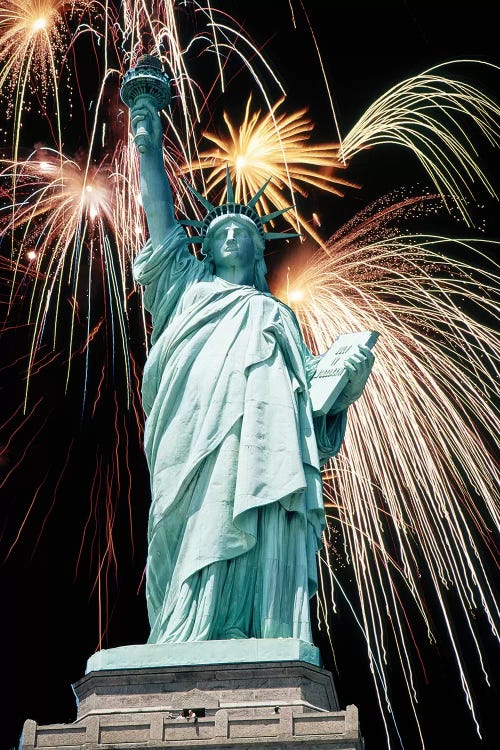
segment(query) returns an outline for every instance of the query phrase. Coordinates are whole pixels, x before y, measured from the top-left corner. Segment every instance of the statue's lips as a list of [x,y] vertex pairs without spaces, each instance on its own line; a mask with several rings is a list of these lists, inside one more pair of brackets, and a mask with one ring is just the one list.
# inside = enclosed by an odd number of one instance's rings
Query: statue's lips
[[242,249],[237,245],[233,245],[231,246],[230,246],[223,248],[223,252],[226,253],[231,253],[238,252]]

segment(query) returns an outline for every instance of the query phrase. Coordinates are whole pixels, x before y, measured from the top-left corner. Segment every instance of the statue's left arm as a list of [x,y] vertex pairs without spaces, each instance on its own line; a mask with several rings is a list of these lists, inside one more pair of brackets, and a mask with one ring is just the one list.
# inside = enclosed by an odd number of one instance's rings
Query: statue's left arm
[[[359,346],[357,351],[346,359],[344,365],[350,374],[349,380],[327,415],[319,416],[314,418],[314,424],[320,462],[322,465],[338,452],[344,439],[347,420],[347,408],[361,396],[373,366],[374,360],[373,352],[367,347]],[[314,374],[321,356],[314,356],[305,348],[306,370],[309,382]]]
[[374,362],[374,355],[370,348],[363,346],[358,346],[357,351],[345,360],[344,365],[349,374],[349,379],[343,390],[335,401],[330,412],[333,415],[347,408],[352,404],[361,396],[372,369]]

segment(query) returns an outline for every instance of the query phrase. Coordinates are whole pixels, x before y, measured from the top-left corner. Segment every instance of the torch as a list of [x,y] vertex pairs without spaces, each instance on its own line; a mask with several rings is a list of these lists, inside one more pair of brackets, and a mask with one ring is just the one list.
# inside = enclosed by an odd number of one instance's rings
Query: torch
[[[169,79],[163,70],[159,59],[151,55],[142,55],[137,61],[135,67],[128,70],[123,77],[120,89],[120,96],[122,100],[129,108],[133,107],[140,97],[148,97],[153,103],[157,111],[165,108],[171,102],[171,96]],[[139,126],[134,139],[140,153],[145,152],[149,139],[149,135],[145,127]]]

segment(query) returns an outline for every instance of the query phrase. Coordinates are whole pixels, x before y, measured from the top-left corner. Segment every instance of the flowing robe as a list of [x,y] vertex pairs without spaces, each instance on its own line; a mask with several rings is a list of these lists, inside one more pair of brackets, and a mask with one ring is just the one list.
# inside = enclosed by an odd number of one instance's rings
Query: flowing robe
[[143,405],[147,416],[144,441],[151,481],[146,593],[151,630],[149,643],[243,637],[295,637],[311,642],[309,599],[317,591],[317,555],[325,522],[320,465],[339,450],[345,431],[346,413],[313,420],[307,382],[317,360],[306,349],[293,311],[271,295],[249,286],[232,284],[212,274],[207,264],[194,258],[187,249],[185,232],[176,225],[158,248],[148,242],[134,263],[135,278],[145,287],[144,305],[152,314],[153,332],[143,377]]

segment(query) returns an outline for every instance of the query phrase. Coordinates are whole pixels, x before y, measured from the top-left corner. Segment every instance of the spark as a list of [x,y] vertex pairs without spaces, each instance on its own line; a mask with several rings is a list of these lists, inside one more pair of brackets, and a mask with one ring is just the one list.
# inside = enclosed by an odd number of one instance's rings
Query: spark
[[[379,331],[374,372],[359,405],[352,407],[343,452],[324,472],[329,522],[341,527],[347,557],[355,576],[371,668],[383,676],[377,687],[379,701],[391,709],[384,652],[397,642],[410,701],[418,721],[414,696],[413,635],[396,595],[400,580],[410,594],[432,641],[434,637],[428,615],[430,597],[449,633],[460,681],[477,725],[472,690],[466,678],[466,666],[450,622],[446,601],[452,588],[481,664],[481,649],[474,633],[474,621],[481,613],[498,639],[498,610],[480,543],[494,557],[490,522],[498,529],[498,471],[492,456],[493,447],[486,436],[500,433],[500,417],[494,405],[499,337],[498,264],[483,254],[494,253],[500,243],[397,232],[397,225],[419,207],[436,208],[437,197],[406,198],[367,209],[329,239],[330,255],[318,249],[299,261],[294,274],[288,267],[286,288],[281,292],[295,311],[313,353],[325,352],[337,335],[346,331],[372,329]],[[468,262],[461,262],[455,257],[458,249],[467,250]],[[327,545],[321,559],[328,569],[331,564]],[[432,582],[430,595],[422,580]],[[480,317],[471,314],[470,309],[482,311]]]
[[215,148],[200,152],[199,159],[184,167],[182,171],[210,170],[206,180],[206,191],[222,191],[221,200],[225,199],[226,166],[229,166],[237,202],[247,202],[259,189],[269,177],[274,178],[259,201],[260,212],[266,214],[292,206],[286,217],[287,221],[299,231],[303,230],[321,245],[322,240],[310,222],[300,213],[296,204],[295,195],[307,196],[309,190],[317,188],[336,196],[343,196],[345,187],[355,187],[354,183],[340,177],[339,172],[345,168],[337,159],[338,143],[310,143],[310,135],[314,126],[312,120],[306,116],[307,107],[290,114],[278,111],[285,101],[283,96],[263,115],[259,109],[252,111],[252,95],[247,101],[243,122],[237,128],[224,112],[224,120],[229,136],[225,139],[212,133],[205,132],[204,137],[214,144]]
[[68,33],[65,13],[69,13],[81,16],[89,6],[92,0],[5,0],[0,7],[0,94],[4,100],[7,117],[14,113],[13,142],[15,159],[19,145],[21,122],[24,111],[30,98],[36,98],[43,104],[50,88],[55,100],[59,148],[61,145],[60,116],[58,67],[66,49]]
[[[310,193],[321,190],[333,199],[360,187],[341,175],[368,149],[384,144],[410,149],[448,206],[457,205],[464,220],[471,222],[468,199],[480,185],[493,196],[495,191],[478,164],[475,134],[498,146],[499,107],[476,87],[460,82],[439,65],[400,83],[376,100],[342,140],[336,128],[333,141],[316,144],[312,139],[314,124],[305,107],[290,113],[285,89],[259,49],[236,20],[204,2],[99,3],[56,0],[5,0],[0,9],[0,93],[13,120],[9,132],[13,157],[2,161],[0,178],[5,209],[0,215],[1,273],[12,283],[2,335],[24,335],[27,351],[5,368],[22,369],[23,402],[1,426],[15,460],[4,481],[12,482],[36,450],[35,436],[44,432],[48,395],[39,392],[42,375],[66,370],[53,401],[72,388],[81,389],[81,423],[107,415],[110,423],[98,441],[89,477],[87,513],[75,564],[87,554],[93,574],[92,590],[99,602],[98,644],[104,646],[111,631],[111,581],[120,577],[117,520],[123,503],[133,543],[131,452],[141,451],[140,367],[148,347],[149,324],[131,276],[131,264],[147,234],[140,198],[138,162],[129,132],[128,114],[118,101],[119,76],[146,50],[158,54],[172,79],[173,103],[165,112],[164,162],[176,195],[178,217],[199,217],[199,210],[178,174],[199,175],[205,191],[223,194],[225,167],[229,164],[238,200],[246,200],[272,176],[260,213],[292,206],[285,218],[306,236],[298,250],[284,244],[285,282],[277,293],[296,310],[311,350],[324,351],[337,333],[371,326],[380,332],[376,367],[364,398],[352,409],[344,451],[324,472],[328,525],[321,559],[319,608],[329,630],[336,604],[326,589],[342,591],[343,575],[354,575],[357,592],[348,604],[363,632],[384,720],[390,712],[393,674],[398,663],[418,725],[415,670],[423,665],[402,597],[409,597],[430,637],[436,637],[426,604],[432,598],[445,628],[468,705],[475,710],[447,600],[452,590],[471,636],[477,664],[484,665],[473,619],[485,617],[495,638],[498,623],[487,565],[494,551],[489,522],[498,517],[493,486],[497,473],[487,435],[498,434],[498,417],[493,406],[497,330],[497,266],[489,260],[496,244],[406,232],[408,212],[413,205],[432,204],[431,199],[395,200],[353,219],[327,242],[318,234],[322,219],[307,206]],[[98,73],[93,94],[84,104],[86,125],[75,135],[81,151],[62,146],[61,132],[74,132],[81,89],[71,53],[84,35],[93,42]],[[243,71],[251,77],[256,91],[239,118],[224,115],[226,134],[213,133],[212,105]],[[35,101],[52,134],[50,142],[26,157],[21,121]],[[20,543],[46,491],[44,476],[26,507],[24,517],[7,544],[9,554]],[[60,469],[82,477],[83,470],[68,452]],[[58,97],[63,86],[74,114],[61,113]],[[479,324],[460,299],[492,322]],[[454,258],[453,247],[469,256],[468,264]],[[212,145],[200,152],[200,131]],[[388,226],[397,217],[402,231]],[[77,95],[67,82],[74,76]],[[79,439],[69,441],[76,454]],[[51,513],[57,492],[48,500]]]
[[[101,267],[109,278],[102,286],[109,289],[109,313],[115,308],[120,324],[116,327],[122,334],[124,358],[128,358],[124,330],[122,292],[111,282],[113,264],[108,254],[111,240],[116,245],[115,216],[116,205],[114,197],[118,178],[113,176],[111,164],[105,160],[99,166],[91,165],[81,155],[75,160],[49,149],[40,149],[23,162],[4,161],[3,177],[7,179],[16,171],[16,192],[18,199],[22,198],[13,213],[5,213],[0,223],[1,234],[11,234],[19,238],[21,253],[26,244],[30,247],[30,260],[36,259],[38,268],[44,272],[33,282],[27,321],[34,326],[26,383],[25,402],[26,406],[32,368],[47,332],[46,323],[52,316],[54,306],[52,345],[56,346],[61,297],[66,289],[76,296],[82,283],[81,266],[97,247],[101,255]],[[67,338],[68,381],[73,350],[76,309],[72,309],[70,324],[70,334]]]
[[45,17],[43,17],[37,18],[33,24],[33,31],[36,32],[46,28],[47,24],[47,20]]
[[305,294],[304,290],[299,287],[294,287],[296,288],[289,290],[288,297],[291,304],[301,302],[304,298]]
[[475,180],[482,184],[492,196],[496,197],[494,189],[480,166],[468,133],[463,130],[463,120],[470,122],[494,147],[500,145],[499,121],[500,109],[499,104],[475,86],[443,74],[447,67],[468,63],[498,70],[497,66],[479,61],[455,60],[455,61],[434,66],[417,75],[398,83],[371,104],[364,114],[342,141],[341,155],[347,162],[364,149],[383,144],[399,145],[411,150],[430,177],[446,204],[450,201],[457,206],[466,223],[471,225],[467,199],[474,196],[476,188]]

